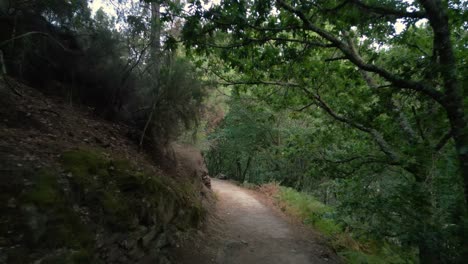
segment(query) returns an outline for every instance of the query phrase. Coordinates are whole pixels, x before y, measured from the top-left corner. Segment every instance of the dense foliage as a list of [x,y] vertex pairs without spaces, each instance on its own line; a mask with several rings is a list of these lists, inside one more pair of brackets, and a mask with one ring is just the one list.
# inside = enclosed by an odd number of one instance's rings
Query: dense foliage
[[[461,263],[468,258],[468,148],[466,43],[468,39],[466,18],[467,2],[456,0],[426,0],[412,1],[390,0],[225,0],[209,5],[198,0],[190,0],[185,7],[183,1],[114,1],[118,17],[109,17],[102,9],[93,15],[86,0],[12,0],[0,2],[0,60],[2,73],[18,78],[43,91],[66,98],[71,104],[82,103],[94,107],[99,115],[124,121],[135,128],[137,135],[130,135],[142,148],[162,150],[172,140],[197,123],[206,89],[200,77],[201,70],[208,74],[203,78],[230,96],[226,103],[230,109],[221,123],[217,114],[207,112],[221,110],[215,107],[205,107],[205,122],[211,147],[205,154],[212,175],[220,174],[244,182],[259,183],[274,182],[313,194],[318,199],[334,208],[328,217],[357,238],[408,249],[416,253],[421,263]],[[179,42],[183,42],[191,61],[180,52]]]
[[466,258],[467,236],[468,131],[466,119],[467,99],[463,86],[466,82],[466,22],[466,3],[458,1],[288,1],[224,1],[205,10],[196,0],[183,32],[187,45],[194,54],[202,55],[209,71],[222,84],[234,87],[229,112],[222,124],[212,136],[213,148],[206,156],[213,174],[220,172],[237,180],[253,182],[278,181],[285,185],[313,192],[323,201],[337,206],[339,219],[357,236],[363,236],[417,249],[421,263],[460,263]]
[[177,49],[177,44],[172,40],[179,34],[181,20],[174,17],[180,10],[180,4],[161,1],[119,1],[114,4],[117,16],[112,18],[101,9],[93,13],[88,6],[88,0],[59,1],[55,0],[23,1],[11,0],[0,7],[0,48],[3,54],[2,65],[6,70],[6,74],[25,81],[30,85],[50,94],[61,96],[72,104],[84,104],[95,108],[95,114],[111,119],[123,121],[137,130],[132,137],[141,147],[152,151],[164,149],[169,141],[174,140],[187,128],[191,127],[197,123],[200,104],[204,94],[204,86],[190,62]]

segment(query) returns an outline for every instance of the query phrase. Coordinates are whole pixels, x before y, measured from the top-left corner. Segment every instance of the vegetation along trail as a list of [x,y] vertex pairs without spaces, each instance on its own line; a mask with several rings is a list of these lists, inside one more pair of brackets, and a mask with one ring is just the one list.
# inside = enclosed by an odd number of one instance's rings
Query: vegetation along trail
[[215,219],[208,226],[206,231],[208,235],[195,243],[200,248],[193,248],[192,252],[183,252],[181,263],[215,263],[232,264],[236,263],[249,264],[260,264],[267,263],[271,264],[288,263],[302,264],[309,263],[339,263],[338,257],[328,249],[317,235],[291,224],[281,213],[277,212],[258,199],[255,194],[230,182],[221,180],[212,180],[212,187],[218,198],[215,213]]

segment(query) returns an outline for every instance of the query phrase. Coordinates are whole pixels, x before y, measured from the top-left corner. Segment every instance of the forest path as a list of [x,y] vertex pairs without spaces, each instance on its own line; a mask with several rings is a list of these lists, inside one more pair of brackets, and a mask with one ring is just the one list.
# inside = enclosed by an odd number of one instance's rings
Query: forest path
[[237,186],[231,182],[213,179],[212,187],[218,199],[215,210],[214,218],[209,223],[204,233],[200,232],[197,239],[182,247],[189,250],[180,249],[178,263],[194,263],[241,264],[281,264],[340,263],[339,258],[328,248],[324,245],[323,238],[299,225],[291,223],[279,212],[260,199],[259,195],[254,192]]

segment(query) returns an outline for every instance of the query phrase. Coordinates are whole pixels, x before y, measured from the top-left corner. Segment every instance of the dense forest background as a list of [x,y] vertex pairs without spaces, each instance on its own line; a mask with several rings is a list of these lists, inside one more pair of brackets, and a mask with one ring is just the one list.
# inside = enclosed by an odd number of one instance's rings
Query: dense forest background
[[[193,65],[176,48],[174,38],[180,33],[181,21],[171,16],[181,7],[180,3],[156,3],[133,1],[122,1],[113,3],[118,16],[112,18],[101,9],[93,14],[86,0],[63,1],[43,0],[41,1],[6,1],[2,7],[1,32],[3,59],[7,74],[22,80],[46,93],[66,98],[70,104],[84,104],[94,108],[96,115],[112,120],[122,121],[142,132],[132,135],[141,147],[154,152],[155,156],[164,157],[165,153],[158,153],[184,129],[195,124],[199,113],[198,109],[204,93],[202,84]],[[161,13],[161,8],[165,8],[166,13]]]
[[226,0],[216,4],[199,1],[110,1],[118,15],[112,18],[101,9],[93,15],[86,0],[56,0],[24,1],[9,0],[0,5],[0,48],[2,52],[2,74],[17,78],[46,93],[64,98],[71,104],[84,104],[94,108],[96,115],[124,123],[134,128],[131,138],[141,147],[160,159],[168,156],[167,143],[176,140],[192,141],[202,146],[211,176],[220,175],[245,183],[260,184],[274,182],[311,194],[319,201],[333,208],[320,216],[335,221],[340,229],[370,245],[388,250],[387,256],[401,254],[401,258],[381,260],[385,263],[461,263],[468,258],[468,229],[467,206],[468,189],[467,60],[467,2],[434,0],[408,1],[346,0],[326,1],[280,0],[262,1]]

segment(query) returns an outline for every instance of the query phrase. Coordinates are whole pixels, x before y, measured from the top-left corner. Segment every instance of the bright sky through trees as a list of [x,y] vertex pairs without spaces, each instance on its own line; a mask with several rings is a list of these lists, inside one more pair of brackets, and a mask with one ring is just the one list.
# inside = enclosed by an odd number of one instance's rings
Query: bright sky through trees
[[[93,0],[91,1],[90,2],[90,7],[94,13],[101,8],[108,14],[112,16],[116,16],[116,11],[114,5],[113,0]],[[395,24],[395,30],[397,34],[399,34],[405,29],[405,25],[399,21]],[[216,0],[214,1],[209,1],[205,4],[203,4],[207,7],[211,6],[213,4],[219,4],[220,0]]]

